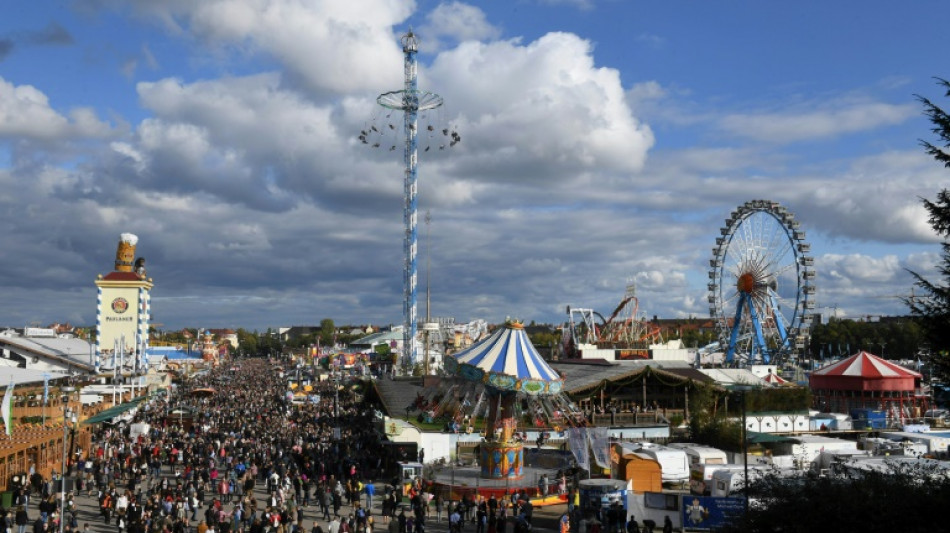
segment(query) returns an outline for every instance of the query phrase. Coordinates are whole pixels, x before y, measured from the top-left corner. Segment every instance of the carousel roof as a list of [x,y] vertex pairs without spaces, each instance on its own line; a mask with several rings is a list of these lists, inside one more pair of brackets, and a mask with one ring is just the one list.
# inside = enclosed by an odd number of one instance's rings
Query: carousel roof
[[812,375],[869,378],[904,378],[908,377],[919,378],[923,375],[908,369],[897,365],[865,351],[862,351],[839,362],[824,367],[815,371]]
[[485,382],[489,386],[504,390],[522,390],[529,393],[560,392],[562,379],[558,372],[551,368],[535,349],[520,323],[510,322],[494,332],[491,336],[467,349],[455,354],[446,360],[452,359],[457,365],[448,364],[446,369],[466,379]]
[[867,352],[862,351],[852,356],[814,371],[809,378],[811,389],[865,390],[913,390],[915,386],[915,379],[923,378],[921,374],[895,364]]

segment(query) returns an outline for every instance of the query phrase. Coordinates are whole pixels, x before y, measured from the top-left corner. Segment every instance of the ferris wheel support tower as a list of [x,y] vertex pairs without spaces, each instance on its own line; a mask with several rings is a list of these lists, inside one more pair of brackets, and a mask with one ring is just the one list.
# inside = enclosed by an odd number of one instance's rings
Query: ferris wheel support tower
[[417,89],[417,70],[416,55],[418,51],[418,40],[411,30],[400,39],[403,46],[405,78],[404,89],[380,94],[376,103],[386,108],[403,112],[405,141],[404,154],[405,171],[404,186],[404,221],[405,225],[404,246],[405,259],[404,266],[404,297],[403,364],[410,368],[418,359],[419,350],[417,336],[417,184],[418,150],[417,141],[419,112],[439,108],[443,103],[442,96]]

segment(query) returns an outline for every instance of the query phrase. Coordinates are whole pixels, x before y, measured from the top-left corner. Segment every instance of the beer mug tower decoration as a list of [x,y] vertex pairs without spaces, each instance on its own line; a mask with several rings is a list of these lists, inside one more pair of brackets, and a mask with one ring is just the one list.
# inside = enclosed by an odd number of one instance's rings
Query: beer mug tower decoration
[[467,349],[446,358],[444,365],[449,376],[440,387],[433,388],[418,398],[414,406],[424,418],[444,418],[455,431],[472,432],[479,419],[483,421],[482,440],[480,447],[480,477],[490,479],[521,479],[524,474],[524,435],[518,431],[520,420],[543,433],[551,431],[562,432],[566,427],[585,425],[583,414],[562,392],[563,381],[561,376],[547,364],[531,343],[521,322],[509,320],[489,337]]
[[138,237],[130,233],[121,233],[114,262],[114,271],[97,277],[97,309],[95,366],[97,374],[103,371],[114,373],[117,369],[136,375],[146,373],[149,363],[147,355],[150,316],[150,292],[153,286],[153,280],[147,277],[144,257],[135,258]]

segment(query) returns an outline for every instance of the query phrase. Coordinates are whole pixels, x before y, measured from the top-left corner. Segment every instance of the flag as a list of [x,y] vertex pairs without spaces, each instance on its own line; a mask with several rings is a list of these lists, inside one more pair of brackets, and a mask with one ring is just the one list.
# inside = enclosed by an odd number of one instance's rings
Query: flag
[[8,436],[12,435],[12,400],[14,384],[11,378],[11,381],[0,404],[0,411],[2,411],[3,421],[5,426],[6,432]]
[[578,466],[589,471],[590,467],[589,462],[588,445],[587,428],[569,428],[568,437],[570,449],[574,456]]
[[49,387],[48,384],[50,375],[44,372],[43,377],[44,382],[43,395],[43,405],[46,406],[48,402]]
[[609,428],[605,427],[593,427],[588,429],[587,437],[590,443],[592,452],[591,456],[599,467],[606,469],[611,468],[609,450],[609,436],[608,432]]

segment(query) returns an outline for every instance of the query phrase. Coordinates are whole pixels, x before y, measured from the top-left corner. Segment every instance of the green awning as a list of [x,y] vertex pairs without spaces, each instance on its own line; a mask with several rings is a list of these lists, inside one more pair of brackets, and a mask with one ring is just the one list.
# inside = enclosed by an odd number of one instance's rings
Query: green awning
[[147,397],[145,396],[139,396],[128,402],[123,403],[104,410],[101,412],[85,420],[82,424],[94,424],[107,421],[136,407]]

